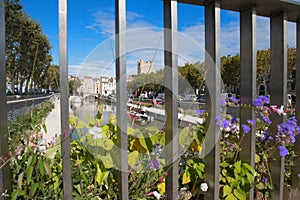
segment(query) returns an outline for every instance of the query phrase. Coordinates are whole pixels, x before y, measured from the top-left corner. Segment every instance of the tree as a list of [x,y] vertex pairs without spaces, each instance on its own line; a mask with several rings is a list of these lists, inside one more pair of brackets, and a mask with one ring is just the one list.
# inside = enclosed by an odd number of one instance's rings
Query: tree
[[[179,91],[180,93],[191,92],[195,92],[197,88],[198,89],[202,89],[204,86],[206,72],[205,71],[205,64],[198,61],[199,62],[193,63],[195,64],[190,63],[186,63],[184,66],[179,66],[178,68],[179,78],[178,76],[179,82]],[[192,89],[194,91],[188,91]]]
[[240,80],[240,58],[239,54],[234,55],[236,56],[226,55],[228,56],[222,56],[221,59],[221,74],[222,80],[228,92],[236,92],[237,90],[238,84]]
[[78,91],[77,90],[82,84],[79,78],[77,76],[76,78],[70,79],[68,83],[69,85],[69,93],[72,94],[76,94]]
[[[11,82],[11,87],[13,92],[16,85],[19,87],[21,93],[27,93],[29,88],[34,89],[42,87],[43,79],[52,59],[50,51],[51,47],[49,40],[43,33],[40,23],[31,19],[24,11],[18,0],[5,0],[5,18],[6,28],[5,32],[6,40],[6,58],[7,74]],[[25,83],[25,89],[23,92],[22,89]]]
[[50,88],[54,91],[58,91],[60,87],[59,84],[59,66],[57,65],[52,65],[48,67],[46,72],[44,76],[43,83],[42,83],[44,88]]

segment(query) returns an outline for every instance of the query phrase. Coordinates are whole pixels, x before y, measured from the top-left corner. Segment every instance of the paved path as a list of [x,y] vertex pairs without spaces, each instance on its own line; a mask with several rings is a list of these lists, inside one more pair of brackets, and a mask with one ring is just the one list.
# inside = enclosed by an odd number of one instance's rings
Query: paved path
[[46,134],[43,130],[44,135],[45,140],[46,138],[47,143],[50,142],[55,135],[59,136],[61,133],[61,127],[60,106],[60,102],[59,100],[55,100],[53,103],[55,107],[54,108],[49,114],[46,118],[45,123],[45,124],[47,128],[47,132]]

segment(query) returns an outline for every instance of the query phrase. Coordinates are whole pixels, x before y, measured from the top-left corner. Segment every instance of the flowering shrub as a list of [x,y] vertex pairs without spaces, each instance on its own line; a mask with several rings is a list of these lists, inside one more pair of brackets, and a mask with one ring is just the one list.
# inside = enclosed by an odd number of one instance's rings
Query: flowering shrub
[[[270,106],[268,98],[264,96],[260,96],[254,100],[252,107],[256,114],[256,119],[248,119],[246,124],[241,125],[242,130],[239,130],[240,124],[239,120],[231,117],[217,118],[217,122],[220,127],[222,132],[221,145],[221,185],[228,176],[226,167],[230,166],[232,167],[238,165],[245,166],[249,172],[245,176],[246,179],[244,183],[248,182],[247,187],[242,191],[248,191],[252,183],[255,185],[256,198],[269,197],[270,191],[276,188],[272,181],[270,163],[272,162],[273,158],[284,157],[293,153],[293,151],[288,151],[288,149],[292,149],[294,142],[295,144],[296,137],[299,133],[300,129],[293,114],[292,110],[286,109],[282,106],[279,108],[276,106]],[[242,148],[240,145],[246,134],[252,134],[250,129],[254,129],[254,134],[256,134],[256,144],[255,165],[255,169],[253,169],[245,163],[239,164],[238,155]],[[232,193],[233,189],[225,185],[222,189],[224,198],[228,193],[233,194],[238,199],[245,199],[238,197],[241,193],[237,194]],[[286,158],[286,169],[290,168],[288,165],[293,156]],[[273,124],[272,120],[277,118],[280,123],[278,124]],[[233,173],[236,179],[238,170]],[[286,177],[287,183],[290,177]],[[224,166],[226,170],[223,174],[223,171]],[[240,105],[243,106],[250,106],[248,105]]]
[[[300,130],[291,110],[282,107],[270,106],[267,97],[260,96],[251,105],[240,105],[250,107],[255,110],[256,118],[246,120],[246,124],[240,124],[240,120],[227,115],[217,117],[216,122],[219,126],[221,131],[220,146],[220,199],[247,199],[251,186],[255,188],[256,197],[265,198],[269,196],[271,190],[276,188],[272,181],[270,163],[274,157],[286,157],[286,184],[290,183],[290,173],[293,156],[293,145]],[[111,115],[107,124],[102,127],[101,111],[94,119],[86,115],[86,123],[75,116],[70,121],[73,141],[71,143],[71,161],[73,184],[73,194],[74,198],[97,199],[117,199],[118,188],[117,177],[118,172],[116,160],[117,156],[117,127],[115,117]],[[46,197],[58,199],[62,197],[62,166],[60,149],[55,138],[48,144],[44,143],[40,132],[41,126],[36,123],[43,123],[43,118],[39,115],[31,115],[31,124],[25,129],[17,129],[17,125],[11,126],[10,155],[1,158],[3,163],[10,163],[12,174],[13,188],[12,199]],[[130,199],[165,199],[165,179],[168,175],[168,170],[164,153],[165,132],[153,127],[147,127],[141,130],[128,128],[128,170]],[[209,188],[205,180],[205,164],[200,156],[205,135],[205,123],[187,126],[180,131],[179,136],[180,153],[179,164],[179,178],[178,199],[202,199]],[[239,154],[242,149],[242,142],[247,134],[256,134],[256,146],[255,165],[254,169],[239,158]],[[195,113],[202,118],[207,117],[207,113],[202,109]],[[275,125],[276,117],[285,118]],[[13,132],[17,133],[21,141],[13,136]],[[239,103],[231,98],[229,103]],[[224,109],[228,103],[221,102]]]

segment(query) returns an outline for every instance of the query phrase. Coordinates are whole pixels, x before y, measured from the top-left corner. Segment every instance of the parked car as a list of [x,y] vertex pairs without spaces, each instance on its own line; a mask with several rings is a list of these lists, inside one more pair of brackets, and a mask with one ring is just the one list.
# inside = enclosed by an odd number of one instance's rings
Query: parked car
[[196,101],[197,100],[197,96],[194,94],[188,94],[184,96],[183,100],[186,101]]
[[197,99],[197,101],[201,103],[205,103],[206,101],[206,96],[204,95],[199,95]]
[[164,100],[165,98],[165,93],[158,93],[156,97],[156,99]]

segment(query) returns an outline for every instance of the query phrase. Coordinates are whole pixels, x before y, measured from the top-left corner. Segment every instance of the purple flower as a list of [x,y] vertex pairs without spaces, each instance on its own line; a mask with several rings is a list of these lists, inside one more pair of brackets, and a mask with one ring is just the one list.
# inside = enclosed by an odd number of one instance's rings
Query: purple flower
[[254,120],[248,119],[247,122],[252,125],[252,126],[256,124],[256,120]]
[[231,122],[231,120],[223,120],[222,127],[222,128],[226,129],[228,126],[229,128],[229,126]]
[[264,122],[265,122],[270,125],[272,123],[270,119],[268,117],[264,116],[263,117]]
[[231,96],[230,98],[229,96],[229,100],[234,103],[237,104],[238,104],[238,100],[235,98]]
[[160,162],[156,159],[154,158],[152,158],[148,160],[150,165],[150,170],[154,169],[159,170],[161,166],[160,167]]
[[274,139],[272,138],[274,137],[270,136],[269,135],[268,140],[272,141]]
[[205,110],[201,109],[199,110],[197,110],[197,114],[200,116],[202,116],[205,112]]
[[231,123],[237,123],[239,121],[237,119],[233,117],[231,121]]
[[284,157],[289,154],[288,150],[283,146],[279,146],[280,154],[280,156]]
[[226,105],[226,101],[223,99],[220,100],[220,105],[223,106],[225,106]]
[[266,183],[268,182],[268,178],[264,177],[263,176],[262,180],[265,184]]
[[221,127],[222,125],[222,120],[220,116],[217,116],[215,120],[218,126]]
[[260,99],[256,99],[253,101],[253,105],[257,107],[262,107],[263,105],[263,101]]
[[300,174],[296,175],[299,177],[297,178],[300,178]]
[[269,98],[265,96],[259,96],[258,99],[261,99],[264,103],[269,104]]
[[245,134],[249,133],[250,129],[250,127],[248,125],[242,124],[242,127]]

